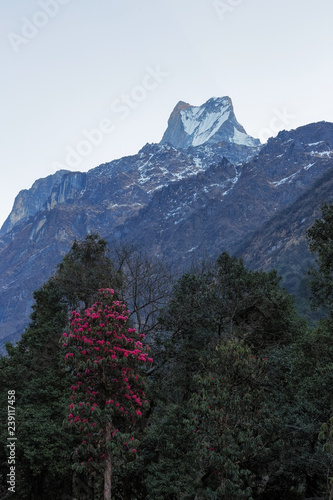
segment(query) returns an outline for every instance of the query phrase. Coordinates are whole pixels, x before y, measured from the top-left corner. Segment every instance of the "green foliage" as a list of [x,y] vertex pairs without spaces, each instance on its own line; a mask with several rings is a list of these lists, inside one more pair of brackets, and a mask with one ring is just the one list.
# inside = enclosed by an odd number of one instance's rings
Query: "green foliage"
[[[7,390],[15,390],[16,394],[17,462],[17,487],[22,499],[41,499],[47,490],[49,499],[58,498],[59,491],[55,484],[61,484],[70,488],[71,474],[68,464],[71,441],[62,427],[64,396],[66,377],[59,354],[58,343],[60,336],[58,327],[66,322],[66,309],[52,280],[34,294],[35,302],[30,326],[23,335],[17,346],[7,345],[8,357],[1,359],[0,382],[4,390],[1,395],[1,410],[6,409],[5,399],[7,395]],[[3,422],[6,415],[1,415]]]
[[311,228],[307,231],[307,235],[309,242],[310,249],[316,256],[316,265],[310,269],[310,275],[311,279],[309,284],[312,294],[312,303],[314,308],[322,307],[332,315],[333,313],[333,203],[328,204],[323,204],[322,209],[322,214],[321,219],[317,219]]
[[162,327],[166,330],[172,331],[172,343],[177,346],[179,342],[184,343],[187,338],[187,350],[196,344],[196,336],[200,335],[200,344],[205,345],[220,338],[230,338],[235,334],[240,338],[244,338],[245,342],[259,353],[263,353],[272,348],[292,341],[304,326],[297,317],[291,296],[279,286],[280,280],[276,272],[250,271],[246,269],[242,260],[229,256],[225,251],[219,258],[213,268],[206,270],[201,274],[185,274],[176,285],[168,306],[162,315],[161,320]]
[[185,404],[158,405],[150,421],[150,425],[143,443],[146,451],[146,462],[148,466],[145,481],[147,492],[147,500],[172,500],[180,498],[188,499],[194,498],[196,477],[195,458],[195,450],[193,436],[193,431],[188,423],[189,414]]
[[319,496],[325,493],[326,481],[325,477],[329,466],[327,457],[317,442],[317,438],[321,423],[329,418],[333,402],[331,390],[333,380],[332,378],[333,340],[331,330],[326,322],[322,322],[315,330],[304,329],[303,333],[290,345],[274,350],[270,353],[268,361],[267,381],[264,388],[269,397],[269,410],[264,423],[267,434],[267,452],[263,457],[259,457],[258,468],[263,471],[263,476],[267,478],[266,484],[262,485],[259,499],[300,498]]
[[198,485],[197,492],[200,498],[223,498],[227,500],[236,498],[252,500],[252,487],[254,471],[251,471],[251,461],[259,452],[263,445],[264,430],[262,425],[263,417],[261,413],[264,408],[264,396],[262,386],[265,375],[267,360],[254,356],[249,348],[240,340],[233,338],[221,342],[212,353],[204,374],[195,376],[196,389],[188,404],[196,449],[196,468],[199,473],[200,481]]
[[215,279],[216,295],[215,310],[219,320],[219,326],[224,336],[229,336],[235,333],[259,353],[265,353],[270,348],[290,342],[300,329],[300,325],[298,321],[291,296],[279,286],[280,279],[275,271],[266,272],[262,271],[250,271],[246,269],[242,260],[229,256],[225,251],[217,261]]
[[[178,500],[214,499],[299,500],[328,494],[327,478],[332,476],[331,428],[328,423],[332,415],[333,353],[332,319],[321,320],[312,331],[296,315],[291,297],[282,289],[276,272],[248,271],[241,260],[223,253],[217,262],[185,274],[178,280],[170,294],[169,271],[121,248],[114,264],[108,259],[106,242],[92,235],[80,243],[76,242],[51,279],[34,294],[35,301],[30,324],[17,346],[7,345],[8,356],[0,359],[0,382],[4,390],[0,402],[0,418],[6,422],[6,390],[16,390],[17,436],[21,446],[17,448],[18,471],[17,482],[22,499],[61,498],[100,499],[103,494],[103,455],[112,454],[113,475],[112,496],[115,500]],[[155,363],[147,368],[151,406],[135,427],[129,428],[121,413],[127,405],[125,378],[130,379],[126,370],[132,335],[128,331],[111,339],[107,335],[116,332],[121,322],[133,320],[139,330],[149,332]],[[98,288],[106,288],[120,281],[120,297],[128,296],[134,307],[132,314],[120,312],[116,325],[106,329],[105,307],[95,302],[93,311],[83,312],[85,305],[96,300]],[[330,243],[321,240],[318,267],[322,303],[330,299]],[[71,332],[61,338],[67,322],[69,306],[75,306],[77,312],[71,315]],[[60,345],[65,343],[70,367],[64,368]],[[316,250],[321,230],[317,225],[311,234]],[[74,421],[77,417],[78,432],[62,425],[63,421]],[[82,373],[87,377],[82,386],[89,393],[77,389]],[[1,450],[1,461],[6,471],[6,453]],[[129,453],[126,444],[136,448],[138,453]],[[80,403],[88,403],[84,410],[88,415],[82,415]],[[2,427],[0,438],[6,440],[6,429]],[[325,450],[317,435],[326,440]],[[114,365],[111,375],[107,370],[110,363]],[[70,469],[72,460],[77,468],[74,472]],[[66,412],[70,396],[72,408]]]
[[[201,272],[183,275],[175,286],[168,305],[161,315],[161,333],[159,342],[155,342],[157,369],[152,375],[155,407],[151,416],[145,444],[148,475],[146,482],[149,498],[201,498],[253,498],[260,500],[293,500],[321,494],[326,490],[323,471],[327,471],[327,458],[316,442],[321,422],[326,420],[332,407],[331,338],[328,326],[323,324],[314,331],[308,330],[305,323],[296,316],[291,297],[280,288],[278,274],[247,271],[242,261],[223,253],[214,268],[206,268]],[[200,416],[202,435],[194,433],[193,415]],[[175,453],[178,444],[183,453],[183,464]],[[168,489],[171,479],[181,493]],[[208,446],[203,454],[198,444]],[[226,407],[228,426],[225,415],[220,411]],[[242,394],[249,394],[244,401]],[[324,390],[318,395],[318,387]]]
[[[269,431],[264,424],[263,416],[272,418],[269,408],[269,398],[265,383],[266,360],[263,353],[271,352],[279,346],[291,342],[299,336],[302,325],[297,319],[291,298],[279,286],[279,280],[275,272],[268,273],[247,271],[242,261],[223,253],[213,268],[205,268],[199,273],[186,274],[176,283],[167,308],[162,312],[160,320],[162,331],[156,346],[159,350],[157,355],[158,369],[153,375],[155,396],[155,408],[151,418],[146,444],[149,455],[149,472],[146,482],[149,498],[195,498],[225,498],[252,498],[252,491],[258,490],[261,480],[257,476],[256,466],[263,463],[268,453],[262,441]],[[193,417],[201,421],[198,434],[193,424]],[[177,454],[178,449],[182,451],[182,459]],[[174,491],[170,486],[171,482],[176,485]]]
[[96,234],[90,234],[81,242],[75,241],[71,249],[58,266],[54,279],[57,287],[65,298],[68,304],[71,309],[82,306],[86,308],[93,303],[96,298],[98,289],[103,288],[118,287],[121,281],[121,275],[115,271],[113,264],[107,255],[108,251],[108,246],[107,242]]

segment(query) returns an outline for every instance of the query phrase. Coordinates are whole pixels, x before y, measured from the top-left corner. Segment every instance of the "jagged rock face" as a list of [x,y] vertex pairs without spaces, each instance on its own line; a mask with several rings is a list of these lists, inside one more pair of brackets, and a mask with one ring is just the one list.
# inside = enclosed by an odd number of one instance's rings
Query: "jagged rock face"
[[27,199],[27,205],[17,202],[0,237],[0,343],[18,340],[27,322],[32,301],[32,293],[48,279],[56,265],[70,248],[75,238],[82,239],[89,233],[96,232],[109,241],[116,239],[129,240],[158,255],[162,255],[182,268],[194,257],[204,254],[215,257],[223,250],[233,251],[266,221],[302,195],[333,166],[333,124],[321,123],[309,125],[295,131],[281,133],[263,147],[238,144],[228,141],[211,144],[207,143],[182,149],[169,144],[148,144],[136,155],[106,163],[86,173],[60,172],[50,179],[36,181],[31,191],[19,195],[17,200]]
[[75,172],[73,173],[69,173],[62,178],[60,183],[55,186],[52,190],[50,195],[47,199],[44,208],[48,211],[53,209],[57,205],[70,202],[70,200],[76,200],[85,192],[86,188],[87,178],[87,173]]
[[68,171],[64,170],[60,170],[54,174],[42,179],[37,180],[29,190],[22,190],[18,195],[15,200],[13,208],[9,216],[4,223],[0,230],[0,235],[4,234],[12,229],[14,225],[15,225],[26,220],[31,216],[33,216],[43,209],[45,204],[49,198],[53,189],[57,188]]
[[187,148],[191,146],[199,146],[205,144],[215,144],[219,142],[224,142],[254,147],[259,146],[260,141],[249,136],[238,122],[235,116],[231,99],[228,97],[212,98],[200,107],[191,106],[190,104],[180,101],[173,111],[168,122],[168,127],[161,141],[162,144],[169,143],[178,148]]

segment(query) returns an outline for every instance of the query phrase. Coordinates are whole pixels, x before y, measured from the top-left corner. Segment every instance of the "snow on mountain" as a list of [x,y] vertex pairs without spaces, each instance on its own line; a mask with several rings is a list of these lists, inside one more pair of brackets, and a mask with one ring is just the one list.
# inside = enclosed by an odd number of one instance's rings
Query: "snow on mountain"
[[189,135],[193,135],[192,144],[194,146],[201,145],[208,141],[219,129],[228,118],[230,114],[230,108],[221,106],[220,112],[210,113],[201,107],[197,107],[189,108],[181,112],[181,117],[185,132]]
[[185,149],[191,146],[195,147],[205,144],[215,144],[223,142],[241,145],[248,147],[259,147],[260,141],[248,135],[238,121],[235,116],[231,99],[227,97],[211,98],[207,102],[200,106],[193,106],[187,103],[180,101],[175,108],[170,117],[168,123],[168,127],[161,141],[162,144],[169,143],[176,147]]
[[231,142],[235,144],[247,146],[252,147],[254,146],[254,139],[250,136],[244,132],[242,132],[234,127],[234,133],[233,138],[230,139],[230,143]]

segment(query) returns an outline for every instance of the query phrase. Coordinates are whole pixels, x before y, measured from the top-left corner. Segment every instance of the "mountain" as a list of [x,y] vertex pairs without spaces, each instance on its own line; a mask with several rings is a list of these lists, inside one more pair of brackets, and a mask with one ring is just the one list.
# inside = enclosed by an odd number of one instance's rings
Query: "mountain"
[[[167,255],[173,263],[184,264],[192,255],[203,254],[214,257],[224,250],[234,254],[244,239],[249,237],[265,223],[285,208],[290,206],[326,174],[333,165],[333,124],[322,122],[305,126],[289,132],[281,131],[276,138],[270,139],[255,157],[241,165],[233,165],[225,159],[213,165],[193,178],[165,187],[158,192],[147,206],[126,222],[118,229],[120,238],[130,237],[144,246],[147,241],[154,254]],[[261,251],[265,253],[265,246]]]
[[229,97],[223,97],[219,98],[211,98],[206,103],[201,106],[197,107],[181,101],[177,104],[172,113],[168,122],[168,127],[163,136],[161,143],[163,144],[168,143],[178,148],[187,148],[191,146],[199,146],[203,144],[214,144],[223,142],[253,147],[259,146],[260,141],[246,134],[244,128],[240,125],[235,116],[232,102]]
[[[160,144],[147,144],[135,155],[119,159],[99,166],[86,173],[62,171],[35,182],[31,189],[18,194],[12,211],[1,230],[0,241],[0,343],[18,340],[28,320],[32,301],[32,293],[48,279],[56,265],[70,248],[75,238],[80,239],[93,232],[109,240],[131,241],[157,255],[162,255],[180,269],[184,269],[192,259],[204,254],[214,258],[224,250],[234,253],[241,247],[242,242],[251,237],[265,224],[299,199],[330,171],[333,164],[333,124],[322,122],[283,132],[263,145],[246,134],[235,118],[230,97],[211,99],[198,108],[182,103],[177,105],[169,120],[167,129]],[[245,135],[242,141],[235,141],[238,132]],[[187,110],[187,121],[181,113]]]

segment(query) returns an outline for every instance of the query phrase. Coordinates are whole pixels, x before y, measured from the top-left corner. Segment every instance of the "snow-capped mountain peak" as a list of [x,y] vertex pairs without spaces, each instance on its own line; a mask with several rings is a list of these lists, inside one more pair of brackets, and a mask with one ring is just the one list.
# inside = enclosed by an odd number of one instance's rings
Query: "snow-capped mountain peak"
[[200,106],[193,106],[187,103],[180,101],[172,112],[168,122],[168,127],[162,139],[161,143],[169,143],[178,148],[186,148],[192,146],[199,146],[206,143],[211,144],[215,144],[221,142],[226,142],[233,143],[250,147],[258,146],[260,141],[249,136],[238,122],[235,116],[231,99],[227,96],[224,97],[212,98]]

